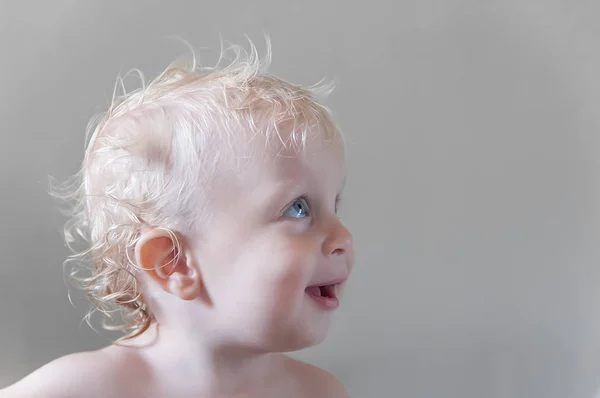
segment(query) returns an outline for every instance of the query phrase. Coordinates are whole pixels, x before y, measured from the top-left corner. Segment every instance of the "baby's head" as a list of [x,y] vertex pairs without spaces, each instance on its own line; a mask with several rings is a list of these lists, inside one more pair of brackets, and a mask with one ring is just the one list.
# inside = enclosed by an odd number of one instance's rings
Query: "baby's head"
[[235,343],[261,351],[290,351],[316,344],[325,337],[330,318],[353,265],[353,249],[351,235],[335,215],[344,181],[344,151],[342,138],[327,109],[316,102],[311,91],[263,73],[269,62],[260,62],[254,49],[248,54],[236,46],[231,48],[236,58],[225,67],[208,68],[171,66],[147,86],[116,99],[92,131],[76,187],[69,195],[77,204],[65,231],[69,245],[78,235],[89,243],[85,251],[75,251],[73,276],[83,269],[92,274],[78,279],[97,309],[111,319],[116,309],[128,338],[141,334],[153,323],[201,334],[222,344]]

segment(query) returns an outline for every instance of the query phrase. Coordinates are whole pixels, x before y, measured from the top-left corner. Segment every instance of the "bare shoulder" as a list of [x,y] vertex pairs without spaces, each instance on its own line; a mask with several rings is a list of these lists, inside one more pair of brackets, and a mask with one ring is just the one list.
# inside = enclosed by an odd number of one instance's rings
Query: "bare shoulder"
[[315,397],[342,398],[350,398],[346,389],[339,379],[329,372],[325,370],[310,364],[291,358],[287,357],[287,364],[286,368],[291,372],[301,385],[307,396]]
[[120,365],[110,350],[103,349],[95,351],[84,352],[63,356],[41,367],[14,384],[0,391],[0,398],[15,398],[41,396],[53,398],[83,397],[99,397],[114,396],[113,391],[119,391],[119,380],[123,378],[119,376]]

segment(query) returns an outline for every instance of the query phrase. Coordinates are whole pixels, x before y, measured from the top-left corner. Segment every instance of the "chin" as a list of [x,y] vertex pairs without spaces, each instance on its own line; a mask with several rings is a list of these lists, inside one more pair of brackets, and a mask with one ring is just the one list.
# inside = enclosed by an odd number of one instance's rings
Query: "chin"
[[318,345],[324,341],[327,335],[328,327],[299,327],[288,333],[282,335],[278,342],[276,351],[281,352],[290,352],[297,351]]

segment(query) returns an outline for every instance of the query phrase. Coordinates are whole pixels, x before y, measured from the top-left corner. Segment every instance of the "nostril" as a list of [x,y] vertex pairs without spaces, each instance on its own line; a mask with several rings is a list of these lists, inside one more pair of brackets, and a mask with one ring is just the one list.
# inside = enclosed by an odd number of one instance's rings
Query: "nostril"
[[342,225],[339,222],[336,227],[327,238],[323,244],[322,250],[325,256],[336,255],[343,255],[352,250],[352,237],[348,230]]
[[335,248],[331,254],[335,255],[339,255],[344,254],[345,250],[341,248],[336,248],[336,250]]

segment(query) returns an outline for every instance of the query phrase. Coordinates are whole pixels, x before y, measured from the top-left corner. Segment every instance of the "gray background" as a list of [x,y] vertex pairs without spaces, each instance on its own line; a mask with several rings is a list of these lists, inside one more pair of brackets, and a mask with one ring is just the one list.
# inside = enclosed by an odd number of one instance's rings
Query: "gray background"
[[245,32],[264,50],[263,31],[271,34],[274,54],[273,73],[298,83],[311,84],[323,77],[337,78],[339,85],[329,102],[349,139],[349,180],[342,214],[356,238],[357,264],[346,298],[326,343],[295,355],[331,370],[349,387],[352,397],[593,397],[600,380],[600,277],[596,199],[598,195],[597,132],[600,127],[600,3],[593,1],[458,1],[405,0],[395,1],[121,1],[0,1],[0,119],[1,233],[0,246],[0,386],[12,382],[59,355],[104,346],[108,339],[79,324],[88,306],[79,300],[75,309],[68,302],[60,264],[66,254],[59,232],[63,220],[46,193],[48,174],[63,178],[76,171],[82,155],[87,120],[107,105],[116,76],[138,66],[150,77],[188,48],[166,36],[179,35],[198,48],[218,49],[218,36],[243,44]]

